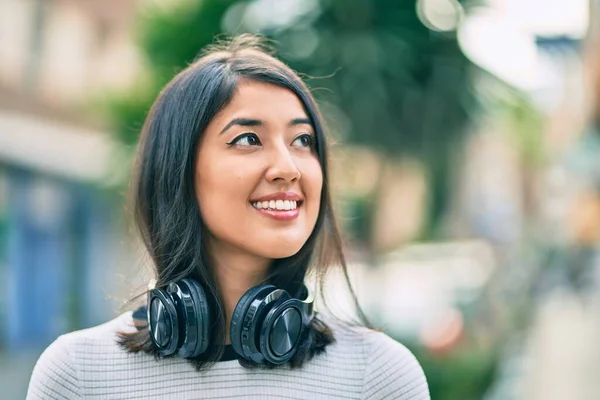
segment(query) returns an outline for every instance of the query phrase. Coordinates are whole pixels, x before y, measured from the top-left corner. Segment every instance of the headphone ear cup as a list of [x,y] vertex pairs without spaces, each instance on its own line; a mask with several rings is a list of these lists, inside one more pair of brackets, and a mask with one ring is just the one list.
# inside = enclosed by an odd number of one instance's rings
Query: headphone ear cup
[[148,325],[151,338],[160,355],[167,356],[173,354],[177,350],[180,337],[179,322],[176,305],[174,300],[170,293],[160,289],[153,289],[148,296]]
[[185,278],[177,282],[178,294],[180,296],[183,307],[181,311],[185,313],[184,324],[185,331],[180,349],[179,350],[179,355],[184,358],[192,358],[204,353],[207,349],[209,344],[210,328],[210,314],[205,293],[201,285],[194,280]]
[[294,356],[297,350],[297,345],[304,328],[303,322],[304,318],[302,311],[303,307],[301,302],[294,298],[290,298],[279,303],[270,309],[264,319],[260,331],[260,339],[259,343],[260,351],[267,361],[274,364],[282,364],[286,362]]
[[272,285],[261,285],[249,289],[240,299],[237,304],[233,313],[230,325],[230,338],[232,346],[236,353],[245,358],[250,360],[250,354],[246,354],[243,347],[243,342],[253,338],[243,338],[242,333],[246,317],[251,304],[256,299],[262,298],[273,291],[278,289]]

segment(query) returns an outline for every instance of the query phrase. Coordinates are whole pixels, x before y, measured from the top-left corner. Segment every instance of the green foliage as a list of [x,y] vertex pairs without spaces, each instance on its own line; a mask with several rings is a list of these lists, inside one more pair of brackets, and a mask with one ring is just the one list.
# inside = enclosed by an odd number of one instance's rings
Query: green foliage
[[116,126],[116,132],[119,136],[119,139],[129,146],[135,144],[138,138],[146,115],[154,99],[160,90],[160,84],[155,80],[148,80],[144,85],[138,83],[135,89],[122,93],[113,93],[105,107]]
[[512,133],[512,138],[524,161],[532,165],[536,165],[542,162],[544,158],[544,151],[543,132],[544,118],[540,111],[532,104],[531,100],[519,93],[515,93],[515,95],[511,102],[507,102],[504,109],[508,121],[509,127],[508,132]]
[[295,53],[294,46],[300,46],[316,34],[318,44],[310,57],[299,59],[287,57],[286,61],[295,69],[310,76],[321,77],[333,74],[329,79],[309,80],[312,86],[324,87],[330,90],[319,92],[321,99],[339,107],[350,123],[347,131],[341,133],[350,141],[368,146],[392,157],[408,154],[422,158],[426,163],[446,150],[449,144],[461,140],[468,117],[467,108],[472,105],[466,69],[470,64],[459,48],[454,33],[433,33],[419,21],[413,1],[359,0],[354,1],[332,0],[323,4],[319,17],[307,27],[300,23],[275,34],[276,39],[282,43],[283,55]]
[[498,365],[498,354],[494,351],[462,346],[443,356],[435,356],[425,349],[421,347],[412,346],[413,352],[419,361],[426,375],[432,399],[457,400],[474,400],[483,398],[486,392],[495,379]]
[[214,41],[215,36],[221,33],[221,20],[223,15],[235,0],[211,0],[199,1],[184,0],[166,8],[159,3],[150,5],[140,13],[136,31],[137,40],[144,56],[148,74],[140,78],[134,88],[126,93],[113,94],[108,109],[120,137],[126,144],[136,143],[144,119],[152,103],[164,85],[197,57],[201,49]]
[[236,2],[232,0],[212,0],[196,1],[187,0],[180,2],[169,8],[158,7],[146,11],[141,17],[138,32],[139,42],[148,60],[148,64],[162,82],[168,81],[179,71],[196,58],[200,50],[207,45],[213,43],[214,38],[221,33],[221,21],[225,12]]
[[345,202],[345,213],[349,216],[344,225],[347,229],[349,238],[352,240],[363,243],[369,243],[373,216],[373,206],[371,197],[361,196],[356,196],[354,197],[349,197]]

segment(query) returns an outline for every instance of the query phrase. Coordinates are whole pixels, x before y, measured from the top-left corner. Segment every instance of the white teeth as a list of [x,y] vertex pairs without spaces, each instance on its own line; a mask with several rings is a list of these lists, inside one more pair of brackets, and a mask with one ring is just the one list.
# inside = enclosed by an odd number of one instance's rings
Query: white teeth
[[253,201],[252,206],[258,209],[278,210],[282,211],[289,210],[293,210],[297,208],[297,201],[281,200],[270,200],[272,201],[254,202]]

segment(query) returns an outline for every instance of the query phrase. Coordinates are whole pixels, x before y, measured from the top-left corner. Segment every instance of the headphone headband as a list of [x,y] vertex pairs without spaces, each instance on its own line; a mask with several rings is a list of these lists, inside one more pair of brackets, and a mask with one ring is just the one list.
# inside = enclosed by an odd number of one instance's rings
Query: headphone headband
[[303,307],[303,312],[309,322],[314,316],[314,307],[315,295],[315,291],[311,289],[311,287],[303,283],[303,290],[306,294],[305,300],[301,300]]

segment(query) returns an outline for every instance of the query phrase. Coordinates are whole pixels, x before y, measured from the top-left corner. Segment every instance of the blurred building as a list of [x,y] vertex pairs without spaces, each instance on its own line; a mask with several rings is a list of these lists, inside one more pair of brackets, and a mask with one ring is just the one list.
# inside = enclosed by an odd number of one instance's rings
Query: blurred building
[[119,156],[121,150],[102,127],[101,122],[89,117],[84,104],[96,94],[128,85],[139,69],[140,61],[130,36],[130,25],[138,2],[131,0],[3,0],[0,4],[0,42],[0,351],[43,347],[61,333],[101,322],[114,315],[117,308],[108,299],[120,300],[123,295],[118,282],[119,274],[126,275],[131,258],[125,242],[122,199],[114,189],[124,179],[128,166]]

